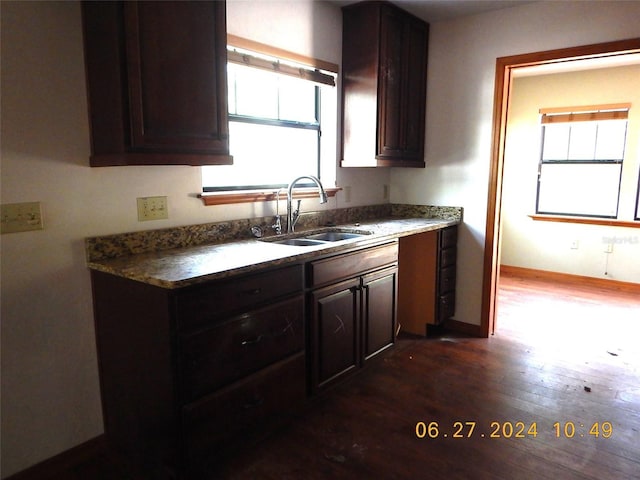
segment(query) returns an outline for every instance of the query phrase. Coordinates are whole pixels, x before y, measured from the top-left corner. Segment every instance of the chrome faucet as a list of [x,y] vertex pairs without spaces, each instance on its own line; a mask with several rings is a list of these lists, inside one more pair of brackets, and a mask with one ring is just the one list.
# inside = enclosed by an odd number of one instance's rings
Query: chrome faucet
[[296,211],[293,211],[292,204],[292,193],[294,185],[300,180],[305,178],[313,181],[318,186],[320,202],[322,204],[327,203],[327,195],[319,179],[314,176],[307,175],[305,176],[301,176],[295,179],[289,184],[287,194],[287,232],[290,233],[294,232],[294,228],[299,216],[301,200],[298,200]]

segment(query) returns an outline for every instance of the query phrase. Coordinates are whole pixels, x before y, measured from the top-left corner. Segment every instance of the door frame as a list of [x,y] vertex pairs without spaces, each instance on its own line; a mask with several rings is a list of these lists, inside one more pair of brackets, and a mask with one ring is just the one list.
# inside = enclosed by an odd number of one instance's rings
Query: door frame
[[512,87],[512,69],[533,66],[640,53],[640,37],[624,40],[544,51],[497,58],[495,80],[492,137],[492,148],[490,168],[484,258],[480,336],[487,337],[495,332],[497,309],[497,292],[499,276],[502,185],[505,144],[506,140],[508,111]]

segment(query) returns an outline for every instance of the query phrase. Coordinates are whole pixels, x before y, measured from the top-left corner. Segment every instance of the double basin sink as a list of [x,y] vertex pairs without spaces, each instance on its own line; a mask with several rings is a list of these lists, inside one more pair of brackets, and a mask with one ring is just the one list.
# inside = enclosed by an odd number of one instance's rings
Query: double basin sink
[[275,244],[293,246],[315,246],[347,240],[357,239],[371,234],[372,232],[359,230],[343,229],[331,229],[331,230],[320,232],[301,233],[294,236],[289,236],[286,238],[275,237],[263,238],[262,241]]

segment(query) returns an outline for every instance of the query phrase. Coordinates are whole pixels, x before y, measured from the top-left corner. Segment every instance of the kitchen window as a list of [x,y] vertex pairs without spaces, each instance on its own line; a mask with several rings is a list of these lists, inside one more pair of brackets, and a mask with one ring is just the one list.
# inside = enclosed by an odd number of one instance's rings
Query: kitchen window
[[617,218],[620,188],[627,130],[629,104],[541,110],[542,138],[541,156],[538,171],[538,185],[536,205],[536,214],[545,214],[609,218]]
[[289,181],[301,175],[316,175],[328,187],[335,186],[336,154],[337,96],[335,85],[335,73],[293,62],[288,59],[235,47],[229,47],[227,70],[228,75],[230,152],[234,159],[234,165],[202,167],[203,192],[264,191],[273,191],[287,186]]

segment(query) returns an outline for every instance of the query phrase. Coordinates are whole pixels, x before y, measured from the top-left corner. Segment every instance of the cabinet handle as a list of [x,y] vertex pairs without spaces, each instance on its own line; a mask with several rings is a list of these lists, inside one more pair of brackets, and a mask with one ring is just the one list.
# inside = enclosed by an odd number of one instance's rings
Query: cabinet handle
[[262,340],[263,336],[262,334],[253,338],[245,340],[241,342],[241,345],[246,346],[254,345],[258,343]]

